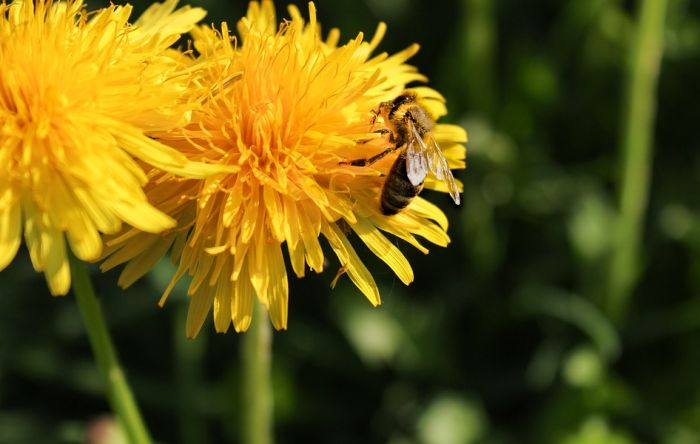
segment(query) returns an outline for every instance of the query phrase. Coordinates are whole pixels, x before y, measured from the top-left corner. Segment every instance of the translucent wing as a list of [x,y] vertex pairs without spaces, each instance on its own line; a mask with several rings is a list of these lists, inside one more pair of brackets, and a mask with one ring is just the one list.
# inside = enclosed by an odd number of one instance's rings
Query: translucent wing
[[423,140],[418,134],[412,124],[408,124],[411,128],[411,134],[407,143],[406,156],[406,166],[408,178],[412,185],[417,186],[421,185],[424,181],[427,175],[429,168],[429,161]]
[[429,134],[427,137],[427,146],[426,150],[429,168],[436,178],[445,182],[447,186],[449,193],[458,206],[460,202],[459,190],[453,175],[449,167],[448,163],[441,150],[434,138]]
[[[436,169],[437,167],[435,162],[436,160],[434,155],[431,155],[429,148],[426,144],[422,137],[413,125],[410,125],[413,138],[416,140],[420,148],[420,150],[428,168],[428,170],[436,174]],[[440,176],[439,179],[443,179]]]

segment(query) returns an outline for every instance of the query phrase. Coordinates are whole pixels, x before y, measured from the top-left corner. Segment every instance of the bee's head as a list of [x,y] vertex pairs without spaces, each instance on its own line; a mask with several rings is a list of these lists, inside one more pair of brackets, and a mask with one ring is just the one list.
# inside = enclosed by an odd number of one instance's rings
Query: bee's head
[[381,116],[385,122],[390,122],[393,114],[403,106],[416,102],[417,96],[415,91],[408,89],[392,100],[383,102],[381,102],[378,108],[375,112],[377,116]]

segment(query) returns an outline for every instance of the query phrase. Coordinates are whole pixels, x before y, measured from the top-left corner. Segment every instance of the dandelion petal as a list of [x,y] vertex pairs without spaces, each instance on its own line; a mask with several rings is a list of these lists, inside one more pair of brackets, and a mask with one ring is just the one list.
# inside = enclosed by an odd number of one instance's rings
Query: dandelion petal
[[19,203],[9,204],[6,210],[0,211],[0,270],[4,269],[12,260],[15,256],[19,247],[21,238],[21,213]]

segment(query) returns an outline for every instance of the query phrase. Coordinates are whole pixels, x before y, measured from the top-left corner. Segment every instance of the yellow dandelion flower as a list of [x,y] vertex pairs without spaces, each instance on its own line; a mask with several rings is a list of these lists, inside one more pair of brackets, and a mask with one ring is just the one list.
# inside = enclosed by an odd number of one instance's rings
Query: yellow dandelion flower
[[[339,32],[334,28],[323,41],[313,3],[309,5],[309,20],[306,24],[296,7],[289,7],[291,18],[278,27],[272,2],[251,3],[246,17],[238,22],[239,39],[231,38],[225,23],[219,32],[205,27],[193,28],[194,45],[200,55],[194,63],[203,68],[197,84],[211,92],[202,109],[194,113],[192,123],[181,129],[157,133],[155,137],[186,155],[191,160],[239,166],[239,171],[202,180],[185,180],[153,169],[145,192],[158,207],[178,220],[178,228],[158,236],[132,229],[110,239],[104,270],[128,262],[118,284],[125,287],[144,275],[169,248],[178,268],[160,303],[164,302],[174,285],[186,272],[193,277],[188,290],[191,300],[187,323],[187,336],[196,336],[213,305],[215,331],[226,332],[232,322],[236,332],[248,329],[255,297],[266,306],[276,329],[287,328],[288,280],[283,249],[296,276],[304,277],[306,266],[318,273],[324,269],[323,237],[340,260],[341,268],[374,306],[380,303],[379,287],[349,241],[349,229],[407,285],[413,280],[412,268],[402,253],[382,232],[395,235],[427,253],[417,236],[440,246],[448,245],[447,218],[436,206],[419,197],[397,215],[385,216],[380,209],[379,198],[386,174],[396,158],[396,153],[364,168],[343,164],[345,160],[373,156],[392,144],[385,135],[376,133],[372,109],[400,94],[409,82],[426,80],[405,61],[418,51],[417,44],[389,57],[386,53],[372,56],[386,29],[381,23],[370,42],[361,35],[339,46]],[[439,124],[432,130],[452,168],[464,168],[466,132],[457,126]],[[429,88],[414,88],[430,113],[436,118],[446,113],[443,97]],[[430,177],[425,181],[428,188],[446,191],[442,182]]]
[[142,187],[148,180],[139,162],[190,177],[201,177],[222,169],[192,163],[182,154],[146,136],[145,131],[162,131],[184,124],[192,106],[184,98],[187,88],[186,66],[175,51],[168,48],[206,14],[202,9],[185,7],[176,10],[176,0],[154,5],[132,26],[128,22],[131,6],[112,6],[87,14],[81,1],[18,0],[0,4],[0,164],[4,170],[0,177],[0,271],[15,258],[23,232],[34,269],[44,272],[51,294],[64,296],[70,288],[70,275],[65,239],[78,259],[95,260],[101,256],[102,243],[99,233],[116,233],[124,222],[147,232],[158,232],[174,226],[175,221],[149,204]]

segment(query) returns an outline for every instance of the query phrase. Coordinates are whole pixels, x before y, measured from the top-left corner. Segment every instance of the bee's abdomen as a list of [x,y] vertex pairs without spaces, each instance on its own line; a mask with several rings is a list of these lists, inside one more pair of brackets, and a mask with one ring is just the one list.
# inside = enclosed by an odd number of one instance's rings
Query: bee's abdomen
[[407,176],[405,154],[401,153],[397,158],[390,171],[383,186],[380,202],[383,214],[388,215],[393,215],[404,209],[423,188],[423,184],[415,186],[411,183]]

